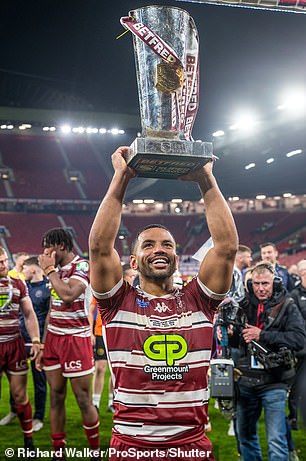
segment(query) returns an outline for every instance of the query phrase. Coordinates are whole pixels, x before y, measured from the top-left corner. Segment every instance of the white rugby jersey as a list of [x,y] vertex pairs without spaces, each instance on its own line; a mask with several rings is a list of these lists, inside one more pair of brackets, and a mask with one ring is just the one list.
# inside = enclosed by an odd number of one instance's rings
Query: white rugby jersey
[[104,338],[114,384],[114,401],[115,409],[113,433],[120,436],[127,442],[140,446],[145,443],[155,443],[166,445],[179,440],[180,444],[189,442],[192,436],[199,438],[203,436],[203,427],[207,420],[208,389],[207,384],[207,372],[210,360],[213,329],[212,320],[217,307],[224,295],[214,295],[196,278],[181,289],[175,289],[171,294],[161,297],[155,297],[131,286],[122,280],[107,294],[94,293],[102,317]]

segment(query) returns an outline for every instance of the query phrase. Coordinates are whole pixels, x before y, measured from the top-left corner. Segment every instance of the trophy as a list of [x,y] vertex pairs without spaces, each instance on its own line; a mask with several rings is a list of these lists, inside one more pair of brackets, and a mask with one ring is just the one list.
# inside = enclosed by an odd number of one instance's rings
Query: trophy
[[138,176],[154,178],[162,178],[173,179],[203,165],[213,159],[213,153],[212,142],[193,141],[191,134],[198,108],[199,90],[199,42],[197,30],[193,20],[188,12],[177,7],[155,6],[147,6],[130,11],[128,17],[121,18],[120,22],[125,28],[133,33],[133,40],[139,98],[142,131],[141,136],[136,138],[130,147],[127,158],[128,165],[136,171]]

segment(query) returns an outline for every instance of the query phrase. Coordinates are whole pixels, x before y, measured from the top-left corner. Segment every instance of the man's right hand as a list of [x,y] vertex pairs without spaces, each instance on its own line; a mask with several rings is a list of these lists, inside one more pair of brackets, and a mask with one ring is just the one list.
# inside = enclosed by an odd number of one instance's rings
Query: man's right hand
[[122,147],[117,148],[115,152],[112,155],[112,162],[115,172],[126,174],[127,174],[129,178],[132,178],[136,176],[136,173],[132,168],[128,167],[127,162],[126,164],[126,159],[128,152],[129,147],[125,146],[120,146]]

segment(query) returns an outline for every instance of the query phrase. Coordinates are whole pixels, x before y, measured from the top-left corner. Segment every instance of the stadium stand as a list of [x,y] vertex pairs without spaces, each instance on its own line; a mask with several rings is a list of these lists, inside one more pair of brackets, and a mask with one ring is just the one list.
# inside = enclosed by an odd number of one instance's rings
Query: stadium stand
[[[109,153],[115,146],[115,140],[107,142],[98,141],[86,136],[62,137],[54,135],[0,134],[0,238],[6,245],[11,254],[23,250],[33,254],[40,253],[41,237],[46,230],[58,226],[68,227],[72,231],[77,251],[86,254],[88,250],[88,236],[98,202],[105,192],[112,173]],[[303,258],[306,242],[306,203],[301,202],[298,208],[269,208],[269,203],[258,203],[250,210],[246,202],[231,203],[239,234],[240,242],[250,246],[256,252],[263,241],[273,241],[278,245],[281,263],[295,261]],[[202,216],[202,206],[198,203],[177,205],[177,211],[168,202],[160,212],[153,204],[145,208],[129,207],[124,211],[120,230],[116,244],[121,256],[128,257],[133,240],[138,230],[153,222],[158,222],[169,228],[176,238],[183,271],[197,264],[190,258],[209,237],[206,223]],[[139,197],[148,192],[140,190]]]

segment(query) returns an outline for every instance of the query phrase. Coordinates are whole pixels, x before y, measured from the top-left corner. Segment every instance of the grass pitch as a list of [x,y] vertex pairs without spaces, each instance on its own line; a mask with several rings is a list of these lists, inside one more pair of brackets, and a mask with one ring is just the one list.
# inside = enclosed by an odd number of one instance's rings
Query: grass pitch
[[[237,453],[235,437],[229,437],[227,434],[229,423],[214,406],[214,400],[210,399],[209,412],[212,430],[208,435],[213,444],[215,457],[217,461],[235,461],[240,459]],[[67,447],[80,450],[88,446],[87,441],[82,425],[81,416],[72,391],[69,384],[66,402],[66,413],[67,417],[66,422]],[[8,426],[0,426],[0,461],[19,460],[23,457],[9,457],[5,456],[5,449],[12,448],[16,451],[19,447],[23,447],[23,438],[18,421],[16,418]],[[107,411],[108,395],[107,385],[105,386],[100,407],[100,427],[101,447],[106,448],[108,446],[111,433],[112,421],[112,414]],[[48,399],[45,419],[43,428],[38,432],[34,433],[34,438],[35,446],[49,453],[52,449],[50,437],[50,428],[48,420],[49,406],[49,399]],[[305,427],[297,431],[293,431],[293,437],[300,461],[306,461],[306,430]],[[2,376],[2,393],[0,403],[0,419],[9,412],[9,393],[7,380],[6,376]],[[268,461],[263,418],[260,419],[259,426],[259,432],[263,453],[263,461]],[[33,386],[31,373],[30,372],[28,388],[31,402],[33,402]],[[68,460],[88,460],[88,458],[82,458],[77,454],[73,457],[68,458]],[[49,460],[49,457],[45,456],[39,459]],[[108,383],[108,373],[105,382]]]

